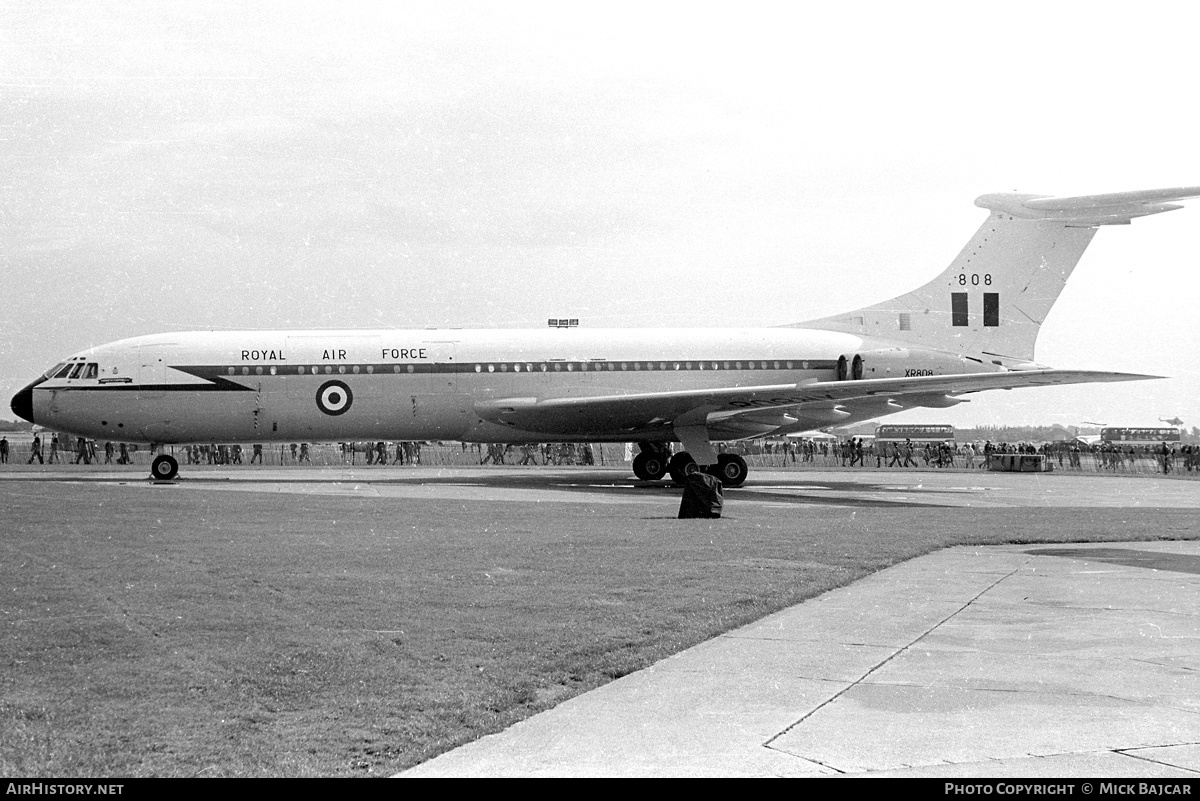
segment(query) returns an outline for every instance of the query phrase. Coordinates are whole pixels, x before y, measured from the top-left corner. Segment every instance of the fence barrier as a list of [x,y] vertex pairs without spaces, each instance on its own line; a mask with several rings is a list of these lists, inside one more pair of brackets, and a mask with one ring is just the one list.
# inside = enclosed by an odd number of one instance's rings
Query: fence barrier
[[[954,451],[943,465],[917,448],[912,455],[912,464],[907,466],[867,447],[861,463],[832,446],[827,453],[765,446],[759,443],[735,443],[721,449],[742,456],[751,469],[792,470],[870,469],[892,471],[922,469],[987,470],[988,464],[984,454],[968,455]],[[423,466],[519,465],[588,466],[582,445],[535,446],[526,451],[521,445],[499,446],[436,442],[419,444],[419,449],[397,460],[396,443],[386,443],[386,466],[399,466],[410,461]],[[1055,472],[1126,474],[1200,474],[1200,446],[1195,446],[1197,452],[1167,456],[1145,451],[1130,453],[1076,451],[1041,455],[1045,465]],[[301,461],[301,448],[279,443],[262,445],[262,466],[377,466],[374,454],[369,459],[363,443],[354,451],[336,444],[309,444],[305,460]],[[257,466],[252,445],[241,445],[240,462],[235,457],[235,446],[222,446],[227,452],[224,462],[211,449],[195,458],[194,451],[184,446],[164,446],[159,450],[173,455],[181,466],[219,464],[231,467]],[[590,445],[592,465],[605,467],[626,466],[626,446],[622,443],[594,443]],[[53,455],[49,444],[43,441],[42,454],[46,463],[73,464],[80,460],[74,448],[61,448]],[[29,439],[9,440],[9,464],[28,464],[32,452]],[[154,456],[145,446],[127,451],[130,464],[148,468]],[[95,443],[94,454],[88,453],[92,464],[106,465],[105,443]],[[114,445],[110,460],[115,467],[121,451]],[[632,454],[636,455],[639,447],[632,445]]]

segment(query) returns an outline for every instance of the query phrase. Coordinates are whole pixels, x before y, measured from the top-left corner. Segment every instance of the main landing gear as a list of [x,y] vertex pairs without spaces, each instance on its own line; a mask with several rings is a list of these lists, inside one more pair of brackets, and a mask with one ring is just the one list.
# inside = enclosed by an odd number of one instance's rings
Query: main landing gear
[[664,446],[641,443],[642,451],[634,458],[632,467],[635,474],[639,479],[646,481],[653,481],[660,480],[668,472],[668,456]]
[[[658,481],[668,474],[676,484],[685,484],[688,466],[696,463],[694,458],[687,452],[682,452],[669,456],[665,445],[654,443],[638,443],[642,450],[633,460],[633,469],[636,476],[643,481]],[[716,465],[707,465],[703,467],[706,472],[717,477],[725,487],[738,487],[744,483],[748,474],[748,466],[743,458],[735,454],[720,454]]]
[[151,478],[156,481],[169,481],[175,478],[178,473],[178,463],[174,457],[165,454],[161,454],[154,459],[151,466]]
[[727,487],[738,487],[744,483],[748,474],[748,467],[746,462],[741,456],[734,454],[720,454],[716,466],[709,466],[709,472],[714,475]]

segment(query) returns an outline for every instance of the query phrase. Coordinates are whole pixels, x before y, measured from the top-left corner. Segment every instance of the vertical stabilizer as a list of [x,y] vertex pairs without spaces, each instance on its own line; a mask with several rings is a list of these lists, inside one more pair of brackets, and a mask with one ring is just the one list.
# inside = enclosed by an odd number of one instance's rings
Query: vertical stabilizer
[[872,306],[794,326],[848,332],[963,354],[982,354],[1014,362],[1032,362],[1039,329],[1099,225],[1128,224],[1133,218],[1181,208],[1170,201],[1200,196],[1200,186],[1064,198],[1016,194],[992,194],[979,197],[975,205],[991,210],[988,218],[948,268],[934,280],[909,293]]

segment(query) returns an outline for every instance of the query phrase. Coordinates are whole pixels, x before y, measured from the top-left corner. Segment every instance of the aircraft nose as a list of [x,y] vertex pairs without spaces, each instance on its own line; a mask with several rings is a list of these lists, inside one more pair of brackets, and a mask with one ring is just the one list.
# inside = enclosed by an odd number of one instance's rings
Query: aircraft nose
[[41,381],[32,383],[21,390],[13,396],[10,407],[15,414],[21,418],[31,423],[34,423],[33,407],[33,388]]

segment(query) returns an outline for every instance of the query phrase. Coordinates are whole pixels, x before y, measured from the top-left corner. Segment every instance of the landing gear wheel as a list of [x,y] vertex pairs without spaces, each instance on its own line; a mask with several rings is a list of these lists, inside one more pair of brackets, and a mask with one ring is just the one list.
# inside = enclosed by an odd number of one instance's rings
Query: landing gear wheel
[[687,466],[690,464],[696,464],[695,460],[691,455],[686,452],[681,452],[673,455],[668,465],[668,471],[673,481],[677,484],[682,485],[686,483],[687,473]]
[[633,471],[638,478],[644,481],[653,481],[661,479],[667,473],[667,463],[661,454],[645,451],[636,455],[633,461]]
[[721,454],[718,458],[717,471],[716,475],[725,487],[737,487],[742,485],[748,476],[748,466],[743,458],[735,454]]
[[174,479],[178,473],[178,462],[172,457],[168,455],[159,455],[153,461],[151,467],[151,478],[157,481],[168,481]]

